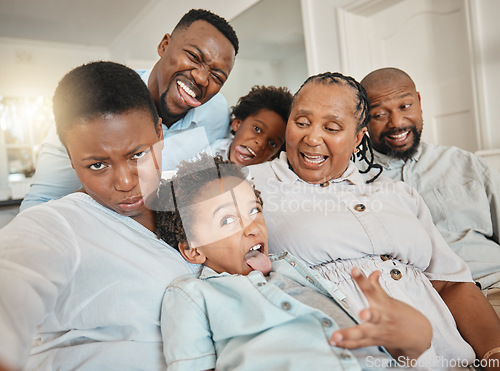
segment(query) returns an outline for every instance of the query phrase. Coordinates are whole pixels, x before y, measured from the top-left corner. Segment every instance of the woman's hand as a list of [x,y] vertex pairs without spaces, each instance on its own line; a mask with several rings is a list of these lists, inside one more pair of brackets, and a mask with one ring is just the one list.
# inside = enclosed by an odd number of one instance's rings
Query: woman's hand
[[350,273],[368,300],[369,307],[361,311],[359,315],[363,323],[353,327],[336,331],[332,336],[330,343],[336,346],[350,349],[368,346],[384,346],[396,360],[400,356],[408,357],[408,360],[416,359],[426,350],[430,347],[432,338],[432,328],[430,323],[424,315],[412,307],[389,296],[382,288],[379,283],[380,271],[373,272],[368,278],[363,275],[357,267]]

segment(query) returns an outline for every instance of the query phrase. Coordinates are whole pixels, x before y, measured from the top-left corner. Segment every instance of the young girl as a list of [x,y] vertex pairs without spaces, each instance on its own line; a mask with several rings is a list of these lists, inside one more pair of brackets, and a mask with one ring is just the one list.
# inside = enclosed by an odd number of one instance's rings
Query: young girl
[[287,88],[271,86],[254,86],[247,95],[241,97],[236,106],[232,107],[231,118],[231,128],[232,136],[217,141],[204,152],[223,156],[222,157],[242,166],[257,164],[270,160],[278,154],[279,150],[284,148],[286,122],[287,122],[293,97]]
[[[223,369],[369,369],[398,364],[385,350],[372,345],[387,346],[389,351],[402,363],[415,359],[430,346],[432,331],[428,320],[414,309],[387,296],[377,283],[378,275],[374,274],[368,279],[354,269],[354,277],[367,297],[371,307],[359,315],[367,321],[360,325],[357,315],[351,312],[344,302],[344,296],[334,284],[323,279],[298,259],[287,253],[268,257],[268,239],[259,192],[255,190],[239,167],[221,159],[204,155],[193,162],[183,162],[171,183],[164,183],[159,190],[159,205],[155,217],[157,234],[172,246],[176,247],[188,262],[202,264],[199,277],[179,280],[169,286],[163,300],[161,323],[165,355],[169,369],[201,370],[218,368]],[[350,351],[341,347],[349,347],[349,342],[365,336],[366,347]]]

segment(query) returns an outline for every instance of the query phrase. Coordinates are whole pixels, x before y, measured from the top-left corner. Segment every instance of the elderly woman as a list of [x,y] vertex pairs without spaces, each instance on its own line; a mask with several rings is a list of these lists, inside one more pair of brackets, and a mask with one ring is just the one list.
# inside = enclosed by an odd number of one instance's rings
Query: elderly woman
[[[264,211],[269,231],[269,251],[275,253],[287,250],[304,260],[326,278],[338,284],[347,297],[351,308],[358,311],[366,306],[365,298],[350,276],[351,269],[356,266],[367,275],[376,270],[381,270],[380,283],[390,295],[421,310],[431,321],[434,333],[432,346],[420,359],[426,367],[436,366],[436,355],[442,360],[459,360],[461,365],[474,362],[475,355],[493,359],[499,355],[495,348],[500,346],[500,321],[487,301],[473,283],[468,267],[447,245],[433,224],[429,211],[418,193],[404,182],[395,182],[381,176],[375,179],[358,171],[354,163],[350,161],[354,154],[368,162],[366,152],[371,150],[366,132],[369,119],[369,102],[361,85],[353,79],[338,73],[324,73],[307,79],[295,96],[286,131],[286,153],[271,162],[249,167],[257,187],[261,190],[266,207]],[[365,345],[373,340],[358,328],[358,332],[345,332],[342,344],[347,347]],[[437,364],[445,368],[447,364]]]

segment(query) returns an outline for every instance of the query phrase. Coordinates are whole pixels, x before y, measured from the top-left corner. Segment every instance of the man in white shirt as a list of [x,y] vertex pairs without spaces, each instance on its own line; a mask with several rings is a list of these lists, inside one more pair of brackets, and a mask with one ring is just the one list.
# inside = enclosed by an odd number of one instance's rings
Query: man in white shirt
[[455,147],[450,147],[420,142],[423,125],[420,93],[416,89],[414,82],[405,72],[395,68],[382,68],[367,75],[361,82],[366,90],[371,103],[370,110],[371,120],[368,125],[368,132],[373,145],[375,161],[383,166],[383,175],[408,183],[420,193],[430,210],[434,222],[450,247],[469,264],[475,282],[488,297],[490,302],[500,316],[500,247],[499,243],[500,223],[500,174],[475,155]]
[[[226,100],[219,92],[232,69],[239,46],[236,33],[226,20],[206,10],[194,9],[184,15],[171,33],[165,35],[156,49],[160,58],[151,70],[138,71],[149,89],[163,123],[165,146],[162,152],[163,162],[163,170],[173,170],[180,161],[190,159],[204,148],[218,140],[227,136],[229,129],[229,108]],[[60,142],[53,127],[43,145],[39,157],[33,183],[21,206],[21,210],[52,199],[57,199],[80,188],[81,184],[72,168],[64,148]]]

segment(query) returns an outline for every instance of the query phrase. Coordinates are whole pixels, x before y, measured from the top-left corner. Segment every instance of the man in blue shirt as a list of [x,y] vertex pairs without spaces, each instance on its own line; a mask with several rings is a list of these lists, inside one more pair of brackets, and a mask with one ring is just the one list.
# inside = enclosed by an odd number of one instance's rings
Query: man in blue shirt
[[[162,121],[165,141],[162,153],[163,161],[163,170],[172,170],[182,160],[190,159],[203,149],[217,140],[228,135],[229,125],[229,109],[227,101],[219,92],[232,69],[239,46],[236,33],[226,20],[206,10],[199,9],[190,11],[183,16],[170,35],[165,33],[157,49],[160,58],[151,70],[138,71],[150,91]],[[21,210],[52,199],[57,199],[67,194],[78,190],[81,186],[68,158],[65,148],[60,142],[53,126],[42,146],[33,183],[21,206]]]

